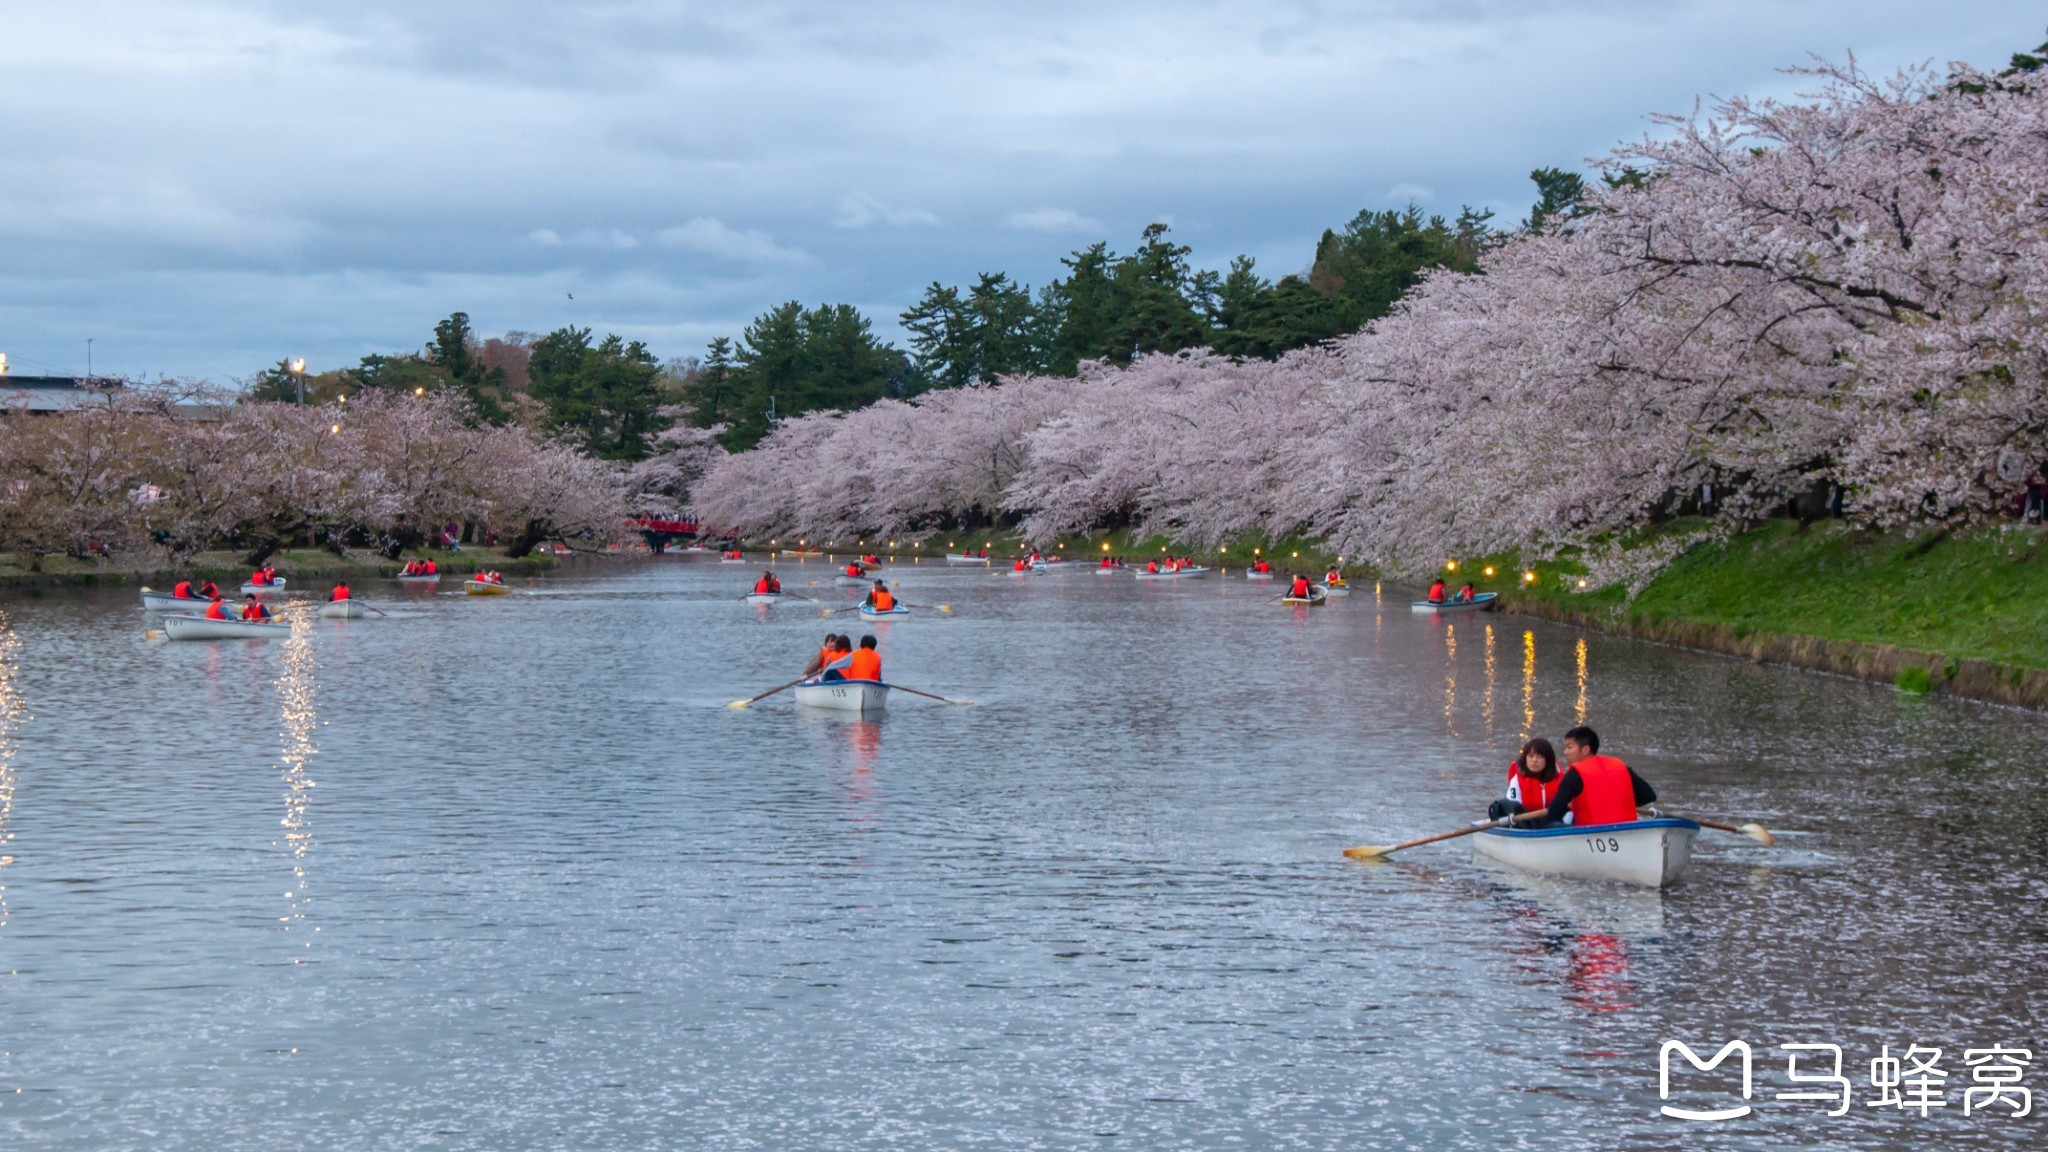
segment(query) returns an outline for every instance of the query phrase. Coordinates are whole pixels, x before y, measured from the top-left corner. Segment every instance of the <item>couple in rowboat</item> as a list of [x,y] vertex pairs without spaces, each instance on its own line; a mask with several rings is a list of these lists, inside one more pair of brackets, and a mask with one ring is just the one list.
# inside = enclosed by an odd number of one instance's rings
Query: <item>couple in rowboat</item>
[[1494,821],[1544,809],[1545,815],[1517,823],[1518,828],[1542,828],[1565,824],[1587,826],[1626,823],[1638,819],[1637,809],[1656,802],[1656,790],[1619,759],[1599,754],[1600,739],[1591,728],[1581,725],[1568,730],[1562,738],[1565,766],[1560,772],[1557,756],[1548,740],[1538,737],[1525,743],[1518,758],[1509,765],[1506,797],[1492,801],[1487,817]]
[[863,637],[858,648],[854,648],[849,636],[842,634],[828,634],[819,651],[806,666],[804,675],[826,681],[852,680],[881,681],[881,660],[876,647],[876,637],[871,634]]

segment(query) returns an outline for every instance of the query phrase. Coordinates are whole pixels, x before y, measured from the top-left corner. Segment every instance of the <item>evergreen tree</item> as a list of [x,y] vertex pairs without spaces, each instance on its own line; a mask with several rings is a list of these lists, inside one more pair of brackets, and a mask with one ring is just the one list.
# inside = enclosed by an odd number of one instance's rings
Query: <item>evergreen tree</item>
[[545,407],[549,428],[578,442],[587,453],[604,459],[635,460],[645,457],[650,439],[664,426],[658,411],[662,398],[656,381],[661,365],[642,343],[610,335],[593,345],[589,328],[564,327],[534,341],[529,367],[532,396]]
[[753,445],[771,428],[771,421],[821,409],[852,410],[891,394],[901,394],[912,386],[912,364],[902,351],[875,338],[870,322],[850,305],[824,305],[808,310],[794,300],[765,313],[748,326],[734,352],[730,391],[736,395],[724,421],[731,425],[720,441],[735,451]]

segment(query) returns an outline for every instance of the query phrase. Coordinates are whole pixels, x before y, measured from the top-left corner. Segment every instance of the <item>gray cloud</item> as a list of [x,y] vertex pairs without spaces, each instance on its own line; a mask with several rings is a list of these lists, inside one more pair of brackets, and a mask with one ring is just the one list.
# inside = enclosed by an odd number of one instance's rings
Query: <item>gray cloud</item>
[[1486,205],[1515,220],[1527,210],[1531,167],[1580,164],[1704,93],[1791,93],[1801,86],[1775,69],[1851,49],[1872,70],[1931,59],[1993,63],[2041,38],[2034,7],[2004,0],[1977,5],[1968,21],[1909,0],[1628,4],[1613,0],[1401,0],[995,5],[767,0],[749,5],[451,0],[308,5],[271,0],[17,6],[8,16],[7,180],[0,187],[0,348],[16,363],[81,368],[87,335],[101,367],[237,376],[292,353],[326,364],[419,345],[440,315],[462,308],[487,332],[575,323],[641,337],[674,356],[784,300],[868,302],[883,330],[926,283],[1000,270],[1042,284],[1068,249],[1099,239],[1126,250],[1146,222],[1167,217],[1206,266],[1248,252],[1270,273],[1304,266],[1319,233],[1368,207]]

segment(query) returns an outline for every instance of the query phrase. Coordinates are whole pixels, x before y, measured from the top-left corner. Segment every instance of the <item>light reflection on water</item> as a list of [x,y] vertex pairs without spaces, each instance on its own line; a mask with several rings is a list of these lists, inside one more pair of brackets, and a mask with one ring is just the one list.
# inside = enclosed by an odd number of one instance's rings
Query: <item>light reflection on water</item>
[[[1394,594],[1283,613],[1260,584],[905,570],[906,593],[955,604],[956,615],[899,622],[882,641],[891,680],[979,701],[967,709],[898,696],[885,716],[854,719],[795,709],[785,693],[740,712],[723,705],[789,679],[828,627],[812,606],[750,610],[734,587],[758,572],[674,560],[495,600],[386,592],[394,620],[302,621],[278,644],[143,644],[132,594],[52,596],[10,607],[0,627],[0,776],[22,803],[0,809],[8,917],[1,936],[0,1148],[1108,1147],[2022,1147],[2027,1124],[1859,1114],[1823,1122],[1765,1099],[1749,1128],[1679,1128],[1656,1118],[1656,1047],[1668,1038],[1719,1044],[1833,1040],[1867,1062],[1880,1044],[2039,1042],[2048,742],[2036,717],[1485,616],[1440,625]],[[1666,895],[1526,877],[1439,845],[1364,868],[1337,852],[1459,826],[1498,790],[1513,708],[1514,635],[1520,632],[1520,734],[1555,735],[1584,716],[1679,809],[1766,822],[1783,847],[1703,839],[1689,884]]]
[[7,869],[13,862],[11,847],[13,838],[12,818],[15,789],[14,762],[18,745],[17,733],[29,717],[16,685],[16,660],[20,643],[14,632],[7,612],[0,609],[0,945],[3,945],[9,918]]
[[[305,611],[292,614],[293,634],[282,644],[282,669],[276,681],[282,731],[281,776],[284,786],[283,846],[289,854],[293,881],[285,896],[288,905],[279,922],[286,932],[319,931],[307,922],[311,900],[307,874],[308,857],[313,845],[312,826],[308,810],[314,781],[307,770],[318,751],[311,738],[318,719],[314,700],[316,663],[314,648],[315,617]],[[300,946],[311,949],[310,933]]]

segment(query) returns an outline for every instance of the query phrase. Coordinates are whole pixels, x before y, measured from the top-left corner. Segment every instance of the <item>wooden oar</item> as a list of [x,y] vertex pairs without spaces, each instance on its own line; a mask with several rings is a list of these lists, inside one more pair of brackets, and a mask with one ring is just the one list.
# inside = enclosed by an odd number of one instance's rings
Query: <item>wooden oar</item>
[[1546,814],[1547,809],[1538,809],[1493,821],[1486,821],[1445,832],[1389,846],[1361,846],[1344,849],[1344,856],[1355,859],[1377,859],[1401,850],[1469,835],[1489,829],[1536,819]]
[[1682,817],[1706,827],[1746,837],[1765,846],[1775,846],[1775,840],[1771,833],[1760,824],[1752,822],[1736,825],[1712,821],[1696,817]]
[[974,702],[970,699],[945,697],[896,684],[890,684],[891,688],[918,696],[930,698],[954,705],[970,705]]
[[749,699],[732,701],[726,707],[734,709],[745,709],[753,703],[788,689],[804,682],[809,676],[807,675],[769,690]]
[[950,604],[928,605],[903,602],[902,607],[917,609],[936,610],[945,613],[953,613],[953,608]]

